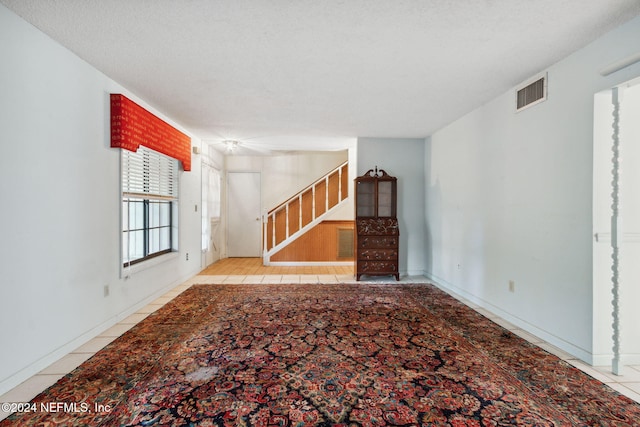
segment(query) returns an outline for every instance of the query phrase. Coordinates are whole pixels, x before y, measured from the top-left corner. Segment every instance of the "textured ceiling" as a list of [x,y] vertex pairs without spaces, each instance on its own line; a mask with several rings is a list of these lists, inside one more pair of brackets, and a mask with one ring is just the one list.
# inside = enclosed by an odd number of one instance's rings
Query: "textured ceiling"
[[229,139],[286,147],[312,142],[330,150],[346,138],[361,137],[424,137],[539,72],[613,28],[640,13],[640,0],[629,0],[187,0],[0,0],[3,4],[201,138],[214,141]]

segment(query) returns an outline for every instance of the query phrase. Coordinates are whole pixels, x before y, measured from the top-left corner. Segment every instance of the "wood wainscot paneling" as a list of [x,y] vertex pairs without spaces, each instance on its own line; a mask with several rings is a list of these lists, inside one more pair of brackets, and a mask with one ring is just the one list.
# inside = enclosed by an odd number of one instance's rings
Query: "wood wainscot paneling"
[[349,183],[348,168],[348,164],[344,166],[343,166],[342,170],[341,179],[341,200],[343,200],[347,198],[349,194]]
[[326,208],[327,199],[326,196],[326,190],[327,190],[325,181],[316,184],[315,201],[315,216],[318,217],[328,210]]
[[328,180],[329,190],[328,195],[329,193],[328,206],[330,210],[332,208],[340,202],[339,198],[340,192],[339,194],[340,179],[339,170],[329,176]]
[[297,232],[300,228],[300,199],[295,199],[289,204],[288,211],[288,220],[287,222],[289,233],[287,234],[292,235]]
[[[353,247],[349,248],[345,248],[345,232],[352,237],[354,228],[354,221],[346,220],[339,221],[324,221],[319,224],[278,252],[271,256],[271,261],[276,262],[338,262],[343,261],[348,262],[354,260],[353,253]],[[353,239],[351,243],[353,246]]]
[[275,220],[276,224],[276,228],[275,243],[276,245],[280,243],[286,239],[286,222],[287,220],[286,209],[283,208],[276,212],[276,218]]
[[313,215],[312,217],[313,207],[313,191],[314,190],[310,189],[302,194],[302,226],[304,227],[313,221]]

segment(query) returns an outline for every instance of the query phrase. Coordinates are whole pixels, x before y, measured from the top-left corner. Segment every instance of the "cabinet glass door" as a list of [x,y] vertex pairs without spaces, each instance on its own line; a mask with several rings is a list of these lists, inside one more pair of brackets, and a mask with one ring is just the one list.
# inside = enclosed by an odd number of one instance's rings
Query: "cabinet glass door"
[[378,186],[378,216],[385,217],[390,217],[395,216],[395,212],[393,188],[393,182],[389,181],[379,181]]
[[375,203],[374,182],[357,182],[357,188],[356,192],[357,196],[356,205],[356,216],[361,217],[371,217],[375,215]]

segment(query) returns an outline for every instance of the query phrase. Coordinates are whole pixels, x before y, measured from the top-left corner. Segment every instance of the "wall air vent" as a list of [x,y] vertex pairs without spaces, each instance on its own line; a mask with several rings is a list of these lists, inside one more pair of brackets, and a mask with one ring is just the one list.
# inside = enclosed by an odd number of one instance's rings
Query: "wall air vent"
[[516,89],[516,111],[520,111],[524,109],[544,101],[547,99],[547,74],[545,73],[544,75],[536,77],[535,80],[529,82],[523,86]]
[[339,258],[352,258],[354,255],[354,228],[337,228],[337,241],[338,245],[337,256]]

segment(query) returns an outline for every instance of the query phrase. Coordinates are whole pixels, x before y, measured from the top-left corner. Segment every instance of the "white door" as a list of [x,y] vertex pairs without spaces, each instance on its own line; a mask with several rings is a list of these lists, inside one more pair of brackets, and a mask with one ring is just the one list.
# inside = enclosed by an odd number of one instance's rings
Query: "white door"
[[227,177],[228,191],[228,228],[227,251],[228,257],[261,257],[261,232],[262,228],[261,215],[261,174],[256,172],[229,172]]

